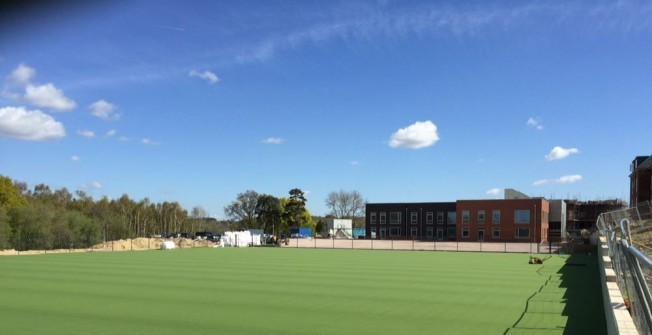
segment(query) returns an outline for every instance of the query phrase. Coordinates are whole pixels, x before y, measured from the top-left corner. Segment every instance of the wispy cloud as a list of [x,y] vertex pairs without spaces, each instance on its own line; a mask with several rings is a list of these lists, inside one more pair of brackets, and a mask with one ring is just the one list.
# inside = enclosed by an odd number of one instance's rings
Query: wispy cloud
[[282,144],[287,141],[286,140],[286,139],[278,137],[270,137],[263,140],[262,143],[266,144],[270,144],[277,145]]
[[357,166],[361,164],[359,161],[355,160],[353,161],[352,162],[351,160],[350,165],[355,166]]
[[75,155],[71,156],[70,159],[75,162],[76,162],[80,161],[80,157]]
[[105,135],[108,137],[112,137],[116,135],[117,131],[114,129],[110,129],[112,130],[107,131]]
[[191,70],[189,73],[190,78],[191,77],[197,77],[206,81],[210,84],[214,84],[221,80],[220,79],[215,73],[209,71],[205,71],[201,72],[195,70]]
[[576,175],[568,175],[555,179],[544,179],[538,180],[533,183],[533,186],[540,186],[542,185],[554,183],[559,184],[566,184],[578,182],[578,181],[582,180],[582,176],[578,174],[574,174]]
[[439,139],[437,126],[432,122],[430,121],[419,122],[419,121],[409,126],[398,130],[390,137],[389,146],[393,148],[399,148],[420,149],[434,145]]
[[538,130],[543,130],[544,128],[544,127],[541,122],[540,118],[537,118],[531,117],[527,120],[526,125],[533,127]]
[[576,148],[564,148],[560,146],[556,146],[544,157],[549,161],[558,160],[563,159],[567,157],[572,154],[578,154],[579,152],[580,151]]
[[154,141],[148,138],[143,138],[141,141],[142,144],[147,145],[159,145],[162,143]]
[[78,130],[77,133],[79,135],[90,139],[95,137],[95,132],[94,132],[90,130]]

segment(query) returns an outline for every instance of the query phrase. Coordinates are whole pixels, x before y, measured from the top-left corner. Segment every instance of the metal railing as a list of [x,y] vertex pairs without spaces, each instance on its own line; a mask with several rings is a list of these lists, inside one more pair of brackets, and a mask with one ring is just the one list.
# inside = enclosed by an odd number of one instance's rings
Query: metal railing
[[635,207],[601,214],[596,223],[599,230],[606,237],[613,268],[619,289],[622,293],[626,305],[640,334],[652,334],[652,298],[650,287],[652,280],[652,263],[649,252],[652,248],[652,207],[649,201]]

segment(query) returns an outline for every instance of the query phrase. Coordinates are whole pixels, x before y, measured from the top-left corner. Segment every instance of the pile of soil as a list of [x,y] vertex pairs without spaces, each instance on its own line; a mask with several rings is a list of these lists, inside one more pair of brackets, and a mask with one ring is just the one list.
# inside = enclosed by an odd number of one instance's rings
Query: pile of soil
[[216,244],[211,241],[195,241],[190,239],[182,238],[167,239],[159,238],[135,238],[133,239],[124,239],[113,241],[109,241],[95,245],[91,248],[77,249],[38,250],[21,251],[17,251],[13,249],[4,250],[0,250],[0,256],[7,255],[25,255],[38,254],[61,253],[100,251],[119,251],[142,250],[157,250],[164,241],[169,240],[173,241],[178,248],[208,247],[212,247]]

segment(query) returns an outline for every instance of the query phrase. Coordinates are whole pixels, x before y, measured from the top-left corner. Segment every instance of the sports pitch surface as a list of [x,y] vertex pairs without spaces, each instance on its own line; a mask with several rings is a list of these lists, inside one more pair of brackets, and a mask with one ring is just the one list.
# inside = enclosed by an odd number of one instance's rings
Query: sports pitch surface
[[577,255],[569,256],[554,255],[541,265],[528,265],[529,254],[476,253],[260,248],[198,248],[163,251],[37,255],[0,257],[0,333],[5,334],[353,334],[606,334],[596,256]]

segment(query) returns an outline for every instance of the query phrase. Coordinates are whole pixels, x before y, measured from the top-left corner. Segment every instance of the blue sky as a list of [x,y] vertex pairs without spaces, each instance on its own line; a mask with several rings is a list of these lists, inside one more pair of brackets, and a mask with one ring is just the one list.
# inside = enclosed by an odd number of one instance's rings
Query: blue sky
[[179,201],[187,210],[199,205],[218,218],[224,218],[222,209],[241,192],[251,189],[280,197],[295,187],[307,192],[308,208],[315,216],[328,213],[323,201],[331,190],[359,190],[369,202],[446,201],[500,197],[504,188],[514,188],[531,195],[586,200],[629,197],[629,164],[636,155],[652,155],[652,3],[644,1],[448,1],[130,1],[90,4],[79,1],[7,8],[0,25],[0,173],[29,184],[45,183],[54,188],[82,189],[95,197],[116,198],[125,193],[137,200],[147,197],[154,201]]

